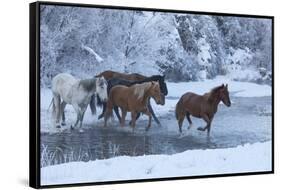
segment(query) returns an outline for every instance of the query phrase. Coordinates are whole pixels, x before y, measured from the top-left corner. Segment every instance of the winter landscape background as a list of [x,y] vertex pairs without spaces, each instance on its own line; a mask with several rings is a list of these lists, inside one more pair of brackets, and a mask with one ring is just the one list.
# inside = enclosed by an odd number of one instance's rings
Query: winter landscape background
[[[252,172],[271,171],[272,125],[272,43],[271,19],[168,13],[118,10],[41,5],[40,42],[41,105],[40,115],[41,147],[41,184],[46,185],[139,179]],[[103,120],[99,120],[88,109],[85,114],[83,128],[85,132],[81,133],[76,130],[70,130],[70,125],[74,123],[76,118],[75,112],[71,106],[66,106],[66,125],[59,130],[53,126],[51,109],[49,107],[52,97],[50,86],[52,78],[58,73],[67,72],[79,78],[89,78],[105,70],[111,70],[130,73],[134,72],[146,75],[165,74],[169,92],[163,107],[151,101],[154,111],[162,124],[160,128],[153,121],[151,130],[145,132],[147,117],[141,116],[136,125],[136,130],[133,134],[128,126],[129,114],[126,119],[126,127],[120,128],[115,118],[107,128],[103,128]],[[211,137],[206,139],[206,134],[195,129],[206,124],[203,120],[192,118],[195,126],[187,131],[187,120],[183,124],[183,136],[179,136],[178,127],[174,113],[176,104],[181,95],[188,91],[202,94],[223,83],[228,83],[232,106],[228,108],[220,104],[212,125]],[[98,107],[97,113],[102,113]]]
[[224,16],[216,16],[137,11],[116,10],[93,8],[86,8],[59,6],[41,6],[40,38],[41,42],[41,86],[49,86],[52,77],[61,72],[69,72],[76,76],[83,78],[92,76],[105,70],[114,70],[124,72],[136,72],[146,75],[159,74],[165,74],[169,81],[195,81],[214,78],[218,75],[227,75],[234,80],[271,84],[271,52],[272,28],[270,19],[264,19]]

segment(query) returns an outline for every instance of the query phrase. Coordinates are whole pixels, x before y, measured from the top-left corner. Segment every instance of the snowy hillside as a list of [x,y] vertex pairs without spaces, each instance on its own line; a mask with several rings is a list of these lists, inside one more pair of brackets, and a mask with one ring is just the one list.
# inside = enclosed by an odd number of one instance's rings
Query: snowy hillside
[[124,156],[103,160],[84,162],[76,162],[52,166],[46,167],[41,169],[41,181],[42,185],[60,184],[77,183],[122,180],[143,179],[182,176],[210,175],[215,174],[242,173],[246,172],[271,171],[271,142],[267,142],[263,143],[258,143],[250,145],[240,146],[236,148],[221,149],[203,150],[191,150],[172,155],[150,155],[135,157]]
[[49,87],[52,78],[57,74],[63,72],[69,72],[76,76],[83,78],[92,76],[105,70],[110,70],[141,73],[146,75],[159,74],[165,74],[167,79],[171,81],[194,81],[211,79],[219,75],[228,75],[234,80],[271,84],[272,47],[271,40],[271,20],[265,19],[200,15],[167,13],[157,13],[141,11],[134,11],[71,7],[51,6],[41,6],[40,42],[41,72],[41,87]]

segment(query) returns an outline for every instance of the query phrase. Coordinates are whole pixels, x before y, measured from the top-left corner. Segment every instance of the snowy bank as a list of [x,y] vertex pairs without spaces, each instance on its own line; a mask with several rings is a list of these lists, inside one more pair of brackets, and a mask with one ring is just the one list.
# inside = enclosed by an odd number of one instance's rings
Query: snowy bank
[[233,81],[226,77],[222,76],[219,76],[215,78],[215,79],[202,81],[188,82],[181,82],[177,83],[169,82],[167,84],[169,92],[168,96],[176,97],[180,97],[182,95],[187,92],[194,92],[199,94],[203,94],[210,91],[213,88],[219,85],[224,84],[228,84],[228,88],[232,96],[241,97],[254,97],[271,96],[271,86],[267,85],[264,85],[248,82]]
[[73,162],[64,164],[45,167],[41,169],[41,184],[44,185],[93,182],[120,180],[124,180],[141,179],[186,176],[209,175],[216,174],[239,173],[247,172],[270,171],[271,169],[271,141],[262,143],[248,144],[243,146],[239,146],[235,148],[198,150],[189,150],[181,153],[170,155],[150,155],[134,157],[124,156],[117,157],[105,160],[101,160],[86,162]]

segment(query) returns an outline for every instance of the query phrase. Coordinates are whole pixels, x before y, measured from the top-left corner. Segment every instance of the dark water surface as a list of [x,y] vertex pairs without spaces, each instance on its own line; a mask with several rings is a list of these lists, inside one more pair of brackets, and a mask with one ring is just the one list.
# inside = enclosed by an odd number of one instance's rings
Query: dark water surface
[[156,154],[172,154],[193,149],[207,149],[234,147],[248,143],[262,142],[271,140],[271,97],[245,98],[232,98],[232,99],[233,105],[229,108],[223,105],[219,105],[219,109],[213,121],[210,138],[207,138],[206,132],[197,131],[197,127],[206,125],[203,121],[193,117],[194,127],[187,131],[187,121],[185,120],[183,128],[185,134],[181,137],[179,136],[177,123],[174,114],[172,110],[159,118],[163,126],[159,127],[154,122],[151,129],[147,132],[144,130],[147,123],[147,117],[142,116],[138,123],[134,134],[128,126],[128,120],[125,128],[120,128],[116,120],[106,128],[102,127],[103,120],[93,126],[87,126],[82,133],[77,130],[67,130],[63,132],[51,134],[45,133],[41,133],[41,161],[42,166],[62,163],[72,161],[86,161],[100,159],[104,159],[122,155],[134,156]]

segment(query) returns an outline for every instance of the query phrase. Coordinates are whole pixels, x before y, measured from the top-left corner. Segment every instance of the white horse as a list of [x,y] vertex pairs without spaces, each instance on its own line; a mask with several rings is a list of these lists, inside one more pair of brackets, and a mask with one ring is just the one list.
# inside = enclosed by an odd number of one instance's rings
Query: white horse
[[53,116],[55,116],[55,126],[60,129],[60,120],[62,119],[61,125],[65,125],[65,117],[64,110],[66,105],[68,104],[72,105],[75,110],[77,114],[77,119],[74,125],[76,127],[80,120],[80,129],[82,125],[84,114],[90,101],[92,96],[96,93],[104,100],[107,101],[107,81],[102,77],[98,77],[89,79],[81,80],[75,78],[71,75],[66,73],[62,73],[55,76],[52,81],[53,105]]

